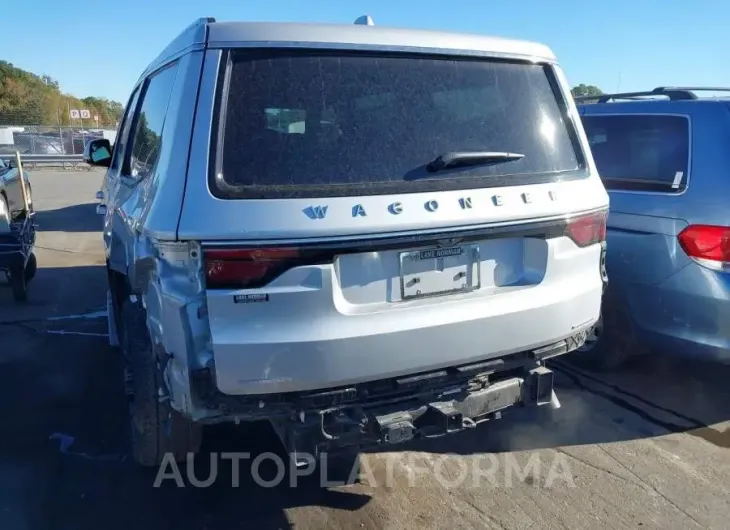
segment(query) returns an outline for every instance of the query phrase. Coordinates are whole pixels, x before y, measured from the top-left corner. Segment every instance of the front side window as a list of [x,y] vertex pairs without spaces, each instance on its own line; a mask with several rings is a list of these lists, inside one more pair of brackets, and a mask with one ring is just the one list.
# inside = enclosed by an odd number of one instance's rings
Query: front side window
[[[218,127],[213,144],[211,190],[218,196],[230,198],[266,198],[365,195],[459,189],[551,182],[584,176],[582,157],[548,66],[478,59],[436,58],[413,55],[382,55],[329,52],[270,50],[237,50],[229,52],[225,78],[218,93]],[[449,152],[489,152],[518,153],[520,157],[490,160],[477,164],[457,164],[436,172],[427,170],[428,163]]]
[[591,150],[600,175],[607,189],[622,190],[679,192],[686,187],[689,155],[689,123],[687,118],[681,116],[659,115],[583,115],[582,119]]
[[130,99],[125,110],[125,114],[119,129],[115,143],[112,162],[111,169],[118,169],[120,166],[125,155],[126,147],[128,143],[135,110],[136,110],[139,97],[139,89],[136,89]]
[[135,122],[134,130],[129,161],[129,175],[136,180],[142,180],[152,173],[159,157],[162,143],[162,133],[172,90],[177,72],[177,63],[160,71],[150,78],[146,87],[139,112]]

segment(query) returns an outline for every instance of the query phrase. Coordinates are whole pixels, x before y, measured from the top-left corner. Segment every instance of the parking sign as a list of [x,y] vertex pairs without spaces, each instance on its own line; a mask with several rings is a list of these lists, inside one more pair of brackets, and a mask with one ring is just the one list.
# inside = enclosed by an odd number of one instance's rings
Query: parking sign
[[91,117],[90,111],[87,109],[81,109],[80,111],[80,115],[81,119],[90,119]]
[[73,119],[79,119],[80,117],[80,113],[78,109],[71,109],[70,112],[70,118]]

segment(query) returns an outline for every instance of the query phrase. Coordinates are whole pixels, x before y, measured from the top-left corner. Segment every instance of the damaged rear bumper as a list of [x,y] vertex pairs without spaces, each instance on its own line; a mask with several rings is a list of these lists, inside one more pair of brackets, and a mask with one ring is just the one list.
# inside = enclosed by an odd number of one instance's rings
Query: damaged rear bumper
[[345,450],[361,450],[379,446],[402,443],[418,438],[436,437],[474,427],[482,422],[500,417],[502,411],[514,406],[535,406],[552,404],[557,407],[557,399],[554,393],[552,371],[543,366],[537,366],[523,376],[515,376],[488,384],[481,388],[455,388],[445,389],[435,395],[435,399],[422,401],[411,399],[366,407],[356,406],[321,411],[316,415],[307,415],[286,426],[280,434],[288,450],[293,454],[301,453],[315,455],[325,452],[330,454]]
[[302,466],[313,455],[358,451],[423,438],[435,437],[471,428],[489,419],[498,419],[503,411],[509,408],[546,405],[559,406],[554,390],[554,374],[545,364],[545,360],[562,355],[581,346],[585,340],[586,330],[547,346],[480,362],[402,377],[319,391],[241,396],[228,395],[216,390],[209,372],[198,371],[193,380],[194,391],[199,400],[198,417],[193,419],[206,423],[270,420],[291,455],[302,455]]

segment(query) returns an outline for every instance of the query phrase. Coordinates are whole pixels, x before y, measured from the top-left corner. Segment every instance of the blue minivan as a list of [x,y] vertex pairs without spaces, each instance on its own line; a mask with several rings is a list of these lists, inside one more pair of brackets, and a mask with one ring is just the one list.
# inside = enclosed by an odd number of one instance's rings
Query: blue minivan
[[730,89],[661,87],[650,91],[575,98],[598,171],[610,196],[606,262],[609,284],[604,300],[603,319],[584,352],[604,367],[617,366],[635,353],[649,350],[713,360],[730,361],[730,97],[698,97],[697,92],[708,91],[718,94]]

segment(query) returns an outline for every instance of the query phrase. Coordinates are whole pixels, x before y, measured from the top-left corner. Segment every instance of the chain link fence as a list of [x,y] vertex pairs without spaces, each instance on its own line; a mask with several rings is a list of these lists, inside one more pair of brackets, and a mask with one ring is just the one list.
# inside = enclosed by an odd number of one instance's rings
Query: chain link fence
[[21,154],[44,155],[75,155],[82,154],[86,143],[91,139],[100,138],[107,138],[113,143],[117,129],[108,128],[37,125],[5,125],[0,122],[0,154],[14,153],[18,150]]
[[82,154],[86,143],[93,138],[107,138],[113,143],[116,132],[117,125],[107,112],[85,107],[82,102],[78,102],[80,108],[72,109],[70,105],[59,108],[39,104],[22,106],[14,109],[0,109],[0,155],[13,154],[17,151],[24,155],[48,155],[57,156]]

